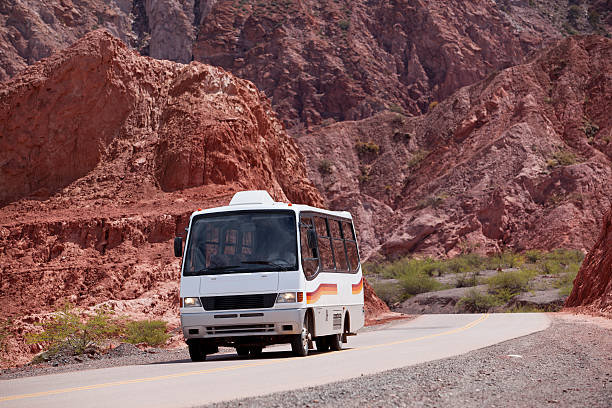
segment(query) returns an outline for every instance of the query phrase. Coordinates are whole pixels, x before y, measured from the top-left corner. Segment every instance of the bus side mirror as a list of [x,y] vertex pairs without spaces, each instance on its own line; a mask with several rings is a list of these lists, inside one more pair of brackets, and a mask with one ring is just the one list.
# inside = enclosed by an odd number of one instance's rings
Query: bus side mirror
[[175,237],[174,242],[174,253],[175,257],[181,257],[182,255],[182,237]]
[[308,229],[307,231],[307,235],[308,247],[311,249],[315,249],[316,247],[316,235],[314,230],[312,229]]

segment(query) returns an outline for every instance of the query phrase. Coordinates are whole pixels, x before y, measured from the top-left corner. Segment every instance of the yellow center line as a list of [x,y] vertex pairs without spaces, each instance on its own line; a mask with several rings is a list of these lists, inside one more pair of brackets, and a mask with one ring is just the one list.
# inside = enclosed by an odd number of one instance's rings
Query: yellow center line
[[[161,380],[178,378],[203,374],[236,370],[243,368],[257,367],[279,363],[293,361],[302,357],[297,357],[280,360],[274,360],[235,365],[173,374],[135,379],[103,383],[90,385],[52,390],[26,394],[14,395],[0,398],[0,402],[60,394],[80,391],[97,389],[123,385],[149,382]],[[358,347],[342,351],[347,352],[365,350],[384,347],[423,340],[458,333],[467,330],[481,323],[489,317],[488,313],[481,316],[477,319],[463,326],[447,331],[419,337],[378,344],[374,345]],[[326,353],[308,357],[311,359],[331,356],[335,353]]]

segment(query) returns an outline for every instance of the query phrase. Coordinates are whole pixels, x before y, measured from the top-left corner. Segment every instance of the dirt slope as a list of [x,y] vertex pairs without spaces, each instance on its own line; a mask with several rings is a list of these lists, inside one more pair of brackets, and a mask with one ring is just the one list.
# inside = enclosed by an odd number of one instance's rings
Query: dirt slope
[[390,111],[361,121],[334,124],[297,139],[308,161],[309,175],[329,201],[331,208],[349,208],[358,218],[361,228],[362,247],[366,253],[396,256],[418,251],[437,255],[452,255],[462,251],[538,248],[545,249],[564,247],[588,250],[595,241],[600,219],[609,206],[612,195],[612,121],[609,111],[612,101],[612,40],[597,36],[569,38],[542,52],[529,62],[492,74],[483,81],[461,89],[423,116],[410,118]]
[[27,361],[31,350],[25,347],[20,336],[43,314],[67,299],[80,306],[91,306],[110,300],[117,312],[145,317],[163,317],[176,326],[178,317],[178,262],[171,254],[171,238],[183,234],[190,213],[199,207],[226,205],[236,189],[267,189],[277,200],[318,205],[323,200],[307,178],[303,160],[294,142],[284,131],[266,99],[253,85],[222,70],[199,63],[186,65],[139,56],[105,31],[94,31],[68,49],[28,68],[20,75],[0,86],[0,183],[3,187],[0,198],[0,313],[3,319],[14,318],[11,328],[18,337],[8,350],[18,363]]
[[597,241],[586,257],[580,270],[574,282],[574,287],[565,305],[568,307],[573,307],[591,312],[600,313],[612,318],[612,206],[602,221],[601,232]]

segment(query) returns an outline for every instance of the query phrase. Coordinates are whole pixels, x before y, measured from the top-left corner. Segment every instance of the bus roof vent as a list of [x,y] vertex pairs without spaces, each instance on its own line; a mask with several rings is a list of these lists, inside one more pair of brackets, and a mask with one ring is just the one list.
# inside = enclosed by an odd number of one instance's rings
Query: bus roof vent
[[256,190],[252,191],[243,191],[235,193],[229,205],[247,205],[264,204],[273,205],[274,201],[267,191],[263,190]]

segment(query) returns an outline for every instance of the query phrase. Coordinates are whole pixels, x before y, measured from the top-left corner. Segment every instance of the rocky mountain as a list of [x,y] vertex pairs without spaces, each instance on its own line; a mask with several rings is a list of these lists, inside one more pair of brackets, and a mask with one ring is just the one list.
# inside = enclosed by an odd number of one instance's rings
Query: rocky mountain
[[484,78],[492,72],[523,62],[529,53],[565,35],[579,33],[609,33],[612,21],[610,0],[566,1],[538,0],[472,0],[468,1],[378,0],[338,0],[330,1],[294,0],[259,1],[255,0],[6,0],[0,6],[0,80],[11,77],[26,66],[67,46],[92,29],[105,28],[144,55],[186,63],[193,59],[222,67],[242,78],[250,80],[272,100],[272,106],[294,135],[322,123],[366,118],[391,106],[415,115],[427,112],[431,103],[443,100],[459,88]]
[[299,138],[298,142],[307,160],[310,177],[327,198],[331,207],[351,210],[359,219],[362,247],[368,255],[391,257],[417,252],[441,256],[476,250],[487,252],[505,249],[521,250],[528,248],[550,249],[562,247],[588,250],[595,241],[600,219],[609,206],[612,195],[612,118],[608,112],[612,102],[612,40],[597,36],[568,38],[539,53],[526,63],[490,74],[486,79],[461,89],[423,115],[412,117],[389,111],[364,120],[334,124]]
[[566,302],[566,306],[576,308],[581,311],[587,311],[593,313],[600,313],[612,318],[612,206],[602,221],[602,225],[600,234],[594,246],[587,255],[576,278],[572,292]]
[[162,317],[176,327],[178,323],[178,261],[171,254],[171,238],[183,234],[190,214],[199,207],[226,205],[235,191],[246,189],[266,189],[278,200],[321,205],[321,196],[306,176],[303,157],[271,109],[267,98],[248,81],[242,80],[221,69],[194,62],[187,65],[140,56],[104,30],[92,32],[66,50],[32,66],[0,86],[0,203],[0,307],[2,319],[13,318],[10,328],[16,336],[9,350],[13,362],[26,362],[30,353],[39,350],[26,347],[22,336],[42,314],[52,311],[67,300],[83,308],[106,302],[121,314]]

